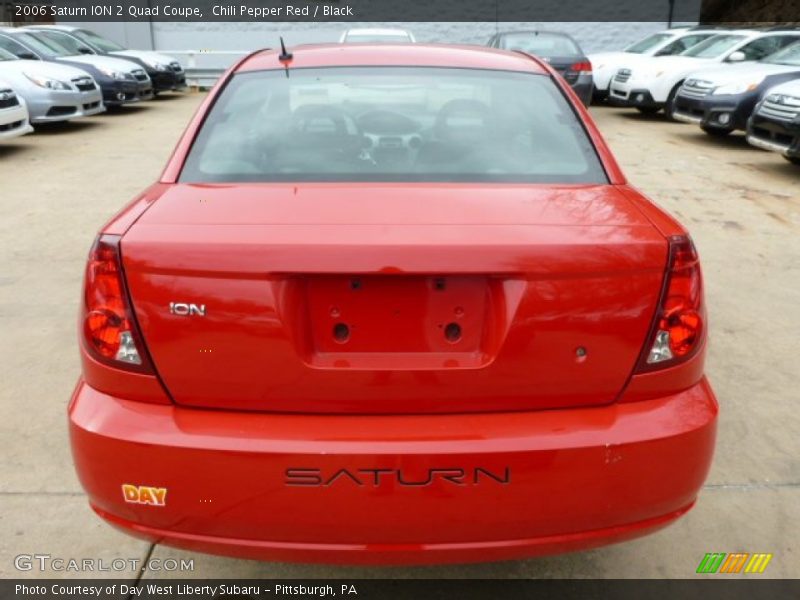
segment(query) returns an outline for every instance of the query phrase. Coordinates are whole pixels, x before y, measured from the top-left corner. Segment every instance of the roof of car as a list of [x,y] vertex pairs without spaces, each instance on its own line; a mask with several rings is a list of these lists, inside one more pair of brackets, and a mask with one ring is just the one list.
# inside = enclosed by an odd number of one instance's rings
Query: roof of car
[[502,36],[507,35],[530,34],[540,35],[542,34],[549,35],[562,36],[570,38],[573,37],[565,32],[554,30],[530,29],[519,29],[515,30],[511,30],[501,31],[496,34]]
[[252,71],[284,68],[284,63],[292,68],[347,66],[410,66],[466,68],[516,71],[546,74],[546,69],[535,59],[521,53],[504,51],[481,46],[422,44],[321,44],[291,47],[287,49],[294,55],[289,63],[279,61],[280,50],[266,49],[252,54],[239,65],[236,71]]
[[398,35],[409,36],[409,32],[406,30],[398,28],[351,28],[346,31],[346,35]]
[[26,25],[25,28],[36,29],[46,29],[62,31],[67,32],[74,31],[79,29],[78,27],[58,24],[43,24],[31,23],[33,24]]

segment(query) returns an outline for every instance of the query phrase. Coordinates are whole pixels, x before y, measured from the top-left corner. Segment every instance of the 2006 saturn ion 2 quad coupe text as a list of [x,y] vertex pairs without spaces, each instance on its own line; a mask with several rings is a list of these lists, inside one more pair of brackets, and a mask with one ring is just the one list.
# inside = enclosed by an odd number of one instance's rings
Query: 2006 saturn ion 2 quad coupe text
[[698,255],[685,229],[628,184],[581,102],[552,68],[528,55],[473,47],[413,45],[320,45],[285,52],[259,51],[237,63],[203,102],[160,178],[104,227],[89,254],[79,326],[83,372],[68,407],[76,469],[94,510],[108,522],[136,536],[189,549],[273,560],[372,563],[483,561],[581,549],[640,536],[669,524],[692,507],[711,464],[718,406],[703,371],[707,325]]

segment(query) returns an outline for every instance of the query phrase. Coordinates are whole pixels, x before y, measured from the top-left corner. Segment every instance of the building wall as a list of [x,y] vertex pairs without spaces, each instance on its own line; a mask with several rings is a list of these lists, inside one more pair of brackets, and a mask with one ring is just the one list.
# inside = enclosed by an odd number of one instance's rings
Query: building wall
[[552,23],[523,22],[503,23],[486,22],[470,23],[436,22],[380,23],[288,23],[240,22],[236,23],[216,22],[195,23],[175,22],[135,23],[95,23],[80,24],[132,48],[164,50],[251,50],[277,46],[279,36],[283,36],[287,44],[335,42],[344,30],[349,27],[380,26],[402,27],[411,30],[420,42],[483,44],[498,30],[524,29],[536,28],[568,32],[575,37],[587,53],[620,48],[653,32],[666,28],[666,22],[586,22]]

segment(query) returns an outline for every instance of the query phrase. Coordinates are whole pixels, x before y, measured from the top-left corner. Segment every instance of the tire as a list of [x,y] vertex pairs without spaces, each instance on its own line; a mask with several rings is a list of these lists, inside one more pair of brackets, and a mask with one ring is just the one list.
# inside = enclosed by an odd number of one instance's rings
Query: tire
[[641,114],[648,115],[653,115],[659,112],[660,108],[651,106],[637,106],[636,108]]
[[673,87],[668,96],[665,104],[664,109],[665,114],[670,121],[676,121],[672,115],[674,108],[674,100],[678,90],[684,81],[679,82]]
[[728,135],[733,132],[733,129],[723,129],[710,127],[701,125],[701,129],[707,134],[714,137],[724,137]]
[[793,157],[785,156],[784,154],[784,158],[792,164],[800,166],[800,157]]

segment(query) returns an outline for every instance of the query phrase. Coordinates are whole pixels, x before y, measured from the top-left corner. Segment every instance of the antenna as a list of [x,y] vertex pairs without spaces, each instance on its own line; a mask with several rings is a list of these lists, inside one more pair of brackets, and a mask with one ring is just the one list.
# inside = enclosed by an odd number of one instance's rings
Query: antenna
[[293,57],[293,53],[287,52],[283,38],[281,35],[280,39],[281,49],[281,53],[279,56],[279,60],[282,62],[290,61]]

